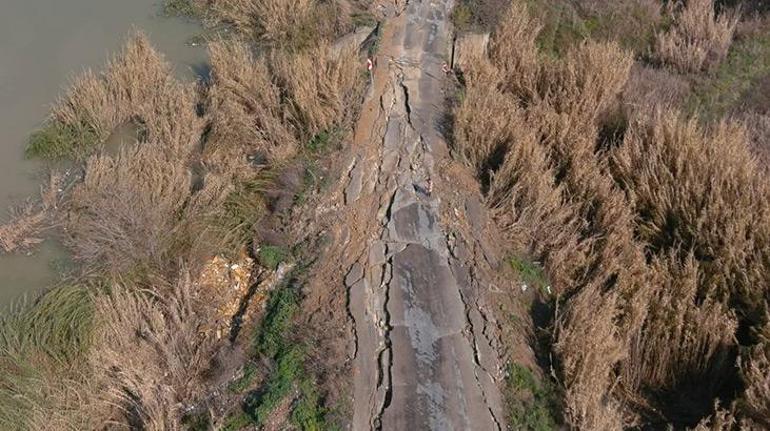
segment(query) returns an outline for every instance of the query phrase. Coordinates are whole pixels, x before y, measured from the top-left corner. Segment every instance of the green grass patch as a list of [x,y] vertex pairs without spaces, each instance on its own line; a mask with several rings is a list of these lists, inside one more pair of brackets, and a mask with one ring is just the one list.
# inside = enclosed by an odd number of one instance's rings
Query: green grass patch
[[253,423],[252,418],[243,411],[239,411],[227,417],[221,429],[223,431],[237,431],[243,429],[252,425]]
[[182,418],[181,423],[186,431],[208,431],[211,427],[211,419],[210,415],[208,411],[204,411],[186,415]]
[[[373,58],[379,50],[381,45],[382,29],[378,22],[374,31],[371,37],[364,42],[366,46],[367,54],[368,58]],[[367,72],[365,79],[368,81],[369,79],[369,75]]]
[[98,138],[96,132],[89,126],[82,125],[78,126],[67,125],[56,122],[50,122],[30,135],[24,154],[29,158],[39,158],[49,160],[74,159],[82,158],[95,148]]
[[18,306],[0,319],[0,429],[26,429],[31,410],[43,411],[54,408],[51,394],[64,392],[71,383],[82,377],[79,366],[85,362],[85,356],[93,341],[94,321],[95,312],[91,297],[84,286],[63,286],[47,292],[36,301]]
[[[255,336],[254,356],[268,359],[274,365],[264,383],[258,388],[246,394],[242,407],[242,415],[236,415],[231,418],[232,424],[226,425],[224,429],[235,430],[254,424],[261,427],[271,416],[277,407],[292,396],[292,404],[289,419],[295,429],[306,430],[324,430],[331,429],[326,420],[327,410],[323,404],[313,377],[305,368],[307,357],[306,348],[302,341],[297,339],[294,321],[300,309],[300,294],[294,271],[287,282],[272,292],[267,305],[267,312]],[[243,376],[230,385],[230,389],[237,392],[249,389],[257,374],[257,367],[247,365]]]
[[[721,117],[739,104],[740,100],[749,92],[757,81],[770,72],[770,35],[764,35],[760,37],[741,40],[734,43],[725,61],[709,76],[699,76],[687,105],[689,112],[700,112],[704,119],[715,119]],[[770,95],[766,98],[770,103]]]
[[586,23],[571,4],[562,2],[527,0],[530,13],[544,25],[535,41],[540,52],[554,58],[560,58],[573,47],[589,37],[591,33]]
[[539,381],[530,369],[518,364],[511,364],[508,369],[508,376],[506,380],[506,404],[510,429],[534,431],[550,431],[558,429],[559,415],[558,394],[553,384],[548,381]]
[[297,288],[289,285],[273,291],[267,305],[267,312],[261,325],[256,334],[254,349],[257,355],[261,355],[271,358],[275,358],[283,351],[288,350],[289,344],[291,344],[286,338],[293,323],[294,318],[299,309],[299,293]]
[[452,11],[450,19],[455,29],[459,32],[466,32],[472,29],[474,22],[473,8],[465,1],[459,1]]
[[529,287],[536,288],[545,295],[549,295],[548,290],[550,285],[548,281],[544,270],[541,265],[526,258],[515,256],[510,259],[511,267],[518,273],[521,280],[523,282]]
[[223,250],[238,250],[242,245],[250,242],[254,232],[254,226],[266,212],[264,193],[271,183],[271,179],[267,173],[255,178],[237,183],[234,188],[225,199],[224,203],[211,218],[210,223],[217,231],[221,231],[223,235]]
[[259,262],[264,267],[275,271],[281,263],[289,261],[291,258],[291,252],[284,247],[269,245],[261,245],[257,257]]
[[79,286],[63,286],[52,290],[43,295],[30,306],[23,306],[0,319],[0,345],[4,354],[10,353],[23,357],[42,353],[59,362],[66,363],[82,356],[91,347],[93,328],[94,310],[91,297],[86,288]]
[[264,387],[247,397],[244,408],[258,426],[263,425],[275,409],[294,388],[295,383],[304,375],[303,365],[304,353],[299,346],[293,346],[286,346],[275,355],[276,366]]
[[242,392],[246,390],[251,386],[258,375],[258,369],[256,365],[252,362],[248,362],[243,369],[242,375],[233,381],[228,385],[228,388],[231,392],[238,393]]
[[313,136],[308,142],[306,146],[307,150],[314,154],[321,153],[334,148],[339,145],[343,137],[341,128],[334,127],[330,129],[322,131]]

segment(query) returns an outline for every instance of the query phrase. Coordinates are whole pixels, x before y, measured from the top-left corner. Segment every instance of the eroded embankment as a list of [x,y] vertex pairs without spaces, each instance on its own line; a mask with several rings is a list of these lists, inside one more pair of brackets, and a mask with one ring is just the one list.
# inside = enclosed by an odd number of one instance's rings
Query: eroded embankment
[[[499,373],[494,334],[480,305],[480,281],[472,257],[476,244],[465,243],[470,234],[450,232],[444,220],[440,191],[452,189],[445,176],[436,172],[448,156],[438,125],[443,105],[441,70],[449,39],[447,19],[452,2],[411,3],[386,22],[373,88],[357,127],[352,159],[339,191],[339,218],[335,230],[336,267],[344,273],[349,318],[353,321],[353,344],[350,348],[353,372],[353,429],[502,429],[501,400],[495,383]],[[465,218],[466,207],[453,209],[458,218]]]

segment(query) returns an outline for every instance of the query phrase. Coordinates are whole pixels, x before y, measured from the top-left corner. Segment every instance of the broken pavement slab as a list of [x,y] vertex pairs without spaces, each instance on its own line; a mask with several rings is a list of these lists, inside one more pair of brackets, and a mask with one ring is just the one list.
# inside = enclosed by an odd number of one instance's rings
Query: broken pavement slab
[[345,179],[343,212],[353,221],[344,254],[356,259],[345,268],[349,315],[353,323],[353,415],[352,429],[436,429],[502,429],[502,404],[496,382],[497,356],[486,333],[488,328],[475,291],[484,287],[452,252],[464,247],[461,238],[453,238],[451,252],[446,228],[439,218],[441,198],[433,193],[434,183],[443,181],[435,171],[435,159],[449,156],[437,127],[443,105],[441,69],[450,46],[448,19],[451,1],[407,3],[405,12],[385,22],[380,64],[388,66],[375,69],[374,86],[357,127],[354,161]]

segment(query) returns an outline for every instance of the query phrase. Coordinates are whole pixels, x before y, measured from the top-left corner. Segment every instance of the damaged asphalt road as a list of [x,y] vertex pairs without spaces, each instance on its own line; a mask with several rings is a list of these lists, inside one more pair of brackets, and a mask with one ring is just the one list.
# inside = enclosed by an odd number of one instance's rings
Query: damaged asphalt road
[[357,127],[350,163],[339,194],[341,220],[335,240],[347,295],[348,318],[353,322],[350,353],[353,370],[353,430],[491,430],[502,429],[502,408],[497,383],[500,369],[487,321],[479,307],[478,290],[483,287],[468,259],[462,258],[471,247],[441,222],[441,190],[451,186],[437,174],[437,162],[449,156],[438,126],[444,106],[442,65],[449,60],[450,31],[447,23],[452,0],[407,3],[385,23],[374,84]]

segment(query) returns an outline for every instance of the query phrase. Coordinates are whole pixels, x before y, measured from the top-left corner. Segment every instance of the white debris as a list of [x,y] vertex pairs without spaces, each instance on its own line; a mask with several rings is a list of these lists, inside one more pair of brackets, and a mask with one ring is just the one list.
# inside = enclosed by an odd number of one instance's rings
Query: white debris
[[528,288],[527,284],[522,284],[521,287],[522,292],[526,292],[527,288]]

